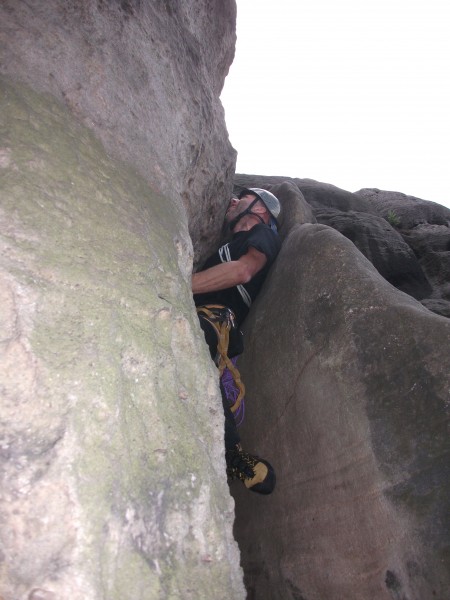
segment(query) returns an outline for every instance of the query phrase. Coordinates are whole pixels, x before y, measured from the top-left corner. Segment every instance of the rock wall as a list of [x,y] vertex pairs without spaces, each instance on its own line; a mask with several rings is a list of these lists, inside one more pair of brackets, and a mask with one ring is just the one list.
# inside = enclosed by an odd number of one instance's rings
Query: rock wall
[[0,7],[0,72],[27,83],[37,90],[50,93],[65,103],[74,114],[95,133],[110,154],[131,164],[153,188],[177,203],[182,203],[188,213],[190,232],[195,244],[196,260],[217,239],[230,192],[235,162],[235,153],[228,140],[219,94],[234,55],[236,7],[234,0],[190,0],[186,2],[171,0],[70,0],[64,3],[58,0],[32,1],[3,0]]
[[240,598],[243,594],[237,549],[231,533],[233,511],[224,476],[222,414],[215,374],[197,325],[189,284],[191,267],[186,218],[181,210],[150,189],[144,180],[123,164],[109,158],[94,137],[59,104],[20,85],[2,84],[0,115],[3,146],[1,157],[1,293],[2,315],[1,363],[2,401],[1,436],[1,510],[2,518],[1,593],[3,600],[105,599],[198,598],[229,598],[230,591]]
[[389,221],[393,222],[393,226],[401,235],[416,257],[431,287],[431,292],[424,296],[422,303],[431,310],[450,318],[450,210],[437,204],[396,192],[387,192],[376,189],[363,189],[356,194],[368,200],[380,216]]
[[0,597],[4,600],[91,600],[185,598],[244,598],[238,548],[232,536],[233,505],[224,476],[222,407],[215,372],[198,326],[190,290],[193,253],[190,232],[199,252],[218,235],[220,217],[229,195],[235,153],[228,142],[218,95],[234,51],[234,2],[171,2],[117,1],[1,2],[0,11],[1,76],[0,117],[0,321],[0,388],[2,408],[0,422]]
[[[218,97],[234,51],[235,2],[231,0],[159,0],[3,1],[0,6],[1,89],[0,106],[0,270],[1,510],[0,595],[3,600],[241,599],[245,596],[237,546],[232,536],[233,506],[224,477],[222,410],[215,371],[199,330],[190,292],[191,267],[216,243],[232,183],[235,155],[228,140]],[[242,548],[248,598],[428,600],[445,597],[449,586],[448,360],[449,321],[442,316],[448,313],[449,210],[380,190],[361,190],[357,195],[310,180],[239,176],[238,185],[274,186],[283,204],[284,247],[265,290],[246,325],[248,340],[243,369],[248,391],[244,446],[272,458],[280,480],[274,496],[261,498],[235,485],[238,510],[236,534]]]
[[[249,600],[325,600],[329,599],[444,600],[450,588],[450,453],[449,428],[450,320],[427,310],[420,302],[389,284],[351,241],[332,228],[316,222],[313,208],[294,181],[271,185],[262,177],[238,176],[237,184],[269,187],[283,202],[283,247],[263,291],[246,322],[246,351],[239,363],[246,386],[246,421],[241,433],[246,447],[273,461],[279,479],[274,495],[264,498],[245,496],[239,487],[233,488],[237,503],[236,536],[240,545]],[[360,207],[368,200],[331,187],[308,181],[315,193],[335,205]]]
[[[237,175],[235,179],[236,191],[245,186],[258,185],[263,188],[289,181],[293,187],[289,195],[295,199],[288,202],[289,207],[296,206],[295,197],[299,192],[310,213],[309,221],[325,224],[335,229],[352,241],[355,245],[389,283],[419,300],[429,309],[450,318],[450,209],[430,201],[423,200],[400,193],[368,189],[353,193],[338,188],[332,185],[308,179],[247,175]],[[289,208],[284,219],[287,223],[295,221],[297,208]]]

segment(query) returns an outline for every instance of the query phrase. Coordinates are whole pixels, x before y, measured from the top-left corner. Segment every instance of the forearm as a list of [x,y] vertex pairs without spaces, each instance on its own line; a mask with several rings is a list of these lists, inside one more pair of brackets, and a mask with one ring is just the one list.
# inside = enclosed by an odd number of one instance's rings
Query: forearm
[[245,266],[238,261],[233,261],[222,263],[200,272],[192,274],[192,291],[194,294],[199,293],[204,293],[226,289],[240,284],[245,283],[249,280],[249,275]]

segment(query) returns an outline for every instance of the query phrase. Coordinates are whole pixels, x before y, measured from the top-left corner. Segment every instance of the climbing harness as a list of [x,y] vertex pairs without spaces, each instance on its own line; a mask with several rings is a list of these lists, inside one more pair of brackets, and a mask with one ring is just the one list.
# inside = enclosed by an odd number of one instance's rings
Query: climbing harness
[[241,379],[240,374],[234,363],[228,356],[228,352],[230,337],[230,331],[237,328],[235,317],[232,310],[222,305],[209,304],[197,307],[197,313],[214,328],[217,336],[217,353],[215,361],[221,377],[226,367],[230,372],[239,392],[230,409],[234,415],[239,409],[245,394],[245,387]]

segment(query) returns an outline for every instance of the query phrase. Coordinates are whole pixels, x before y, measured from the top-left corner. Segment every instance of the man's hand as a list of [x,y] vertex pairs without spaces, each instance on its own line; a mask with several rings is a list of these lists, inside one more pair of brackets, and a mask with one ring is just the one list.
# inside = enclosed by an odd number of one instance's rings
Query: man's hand
[[211,292],[226,289],[240,284],[244,284],[251,280],[265,265],[267,261],[266,255],[254,248],[250,247],[247,253],[237,260],[219,264],[204,271],[193,274],[192,279],[192,291],[194,294]]

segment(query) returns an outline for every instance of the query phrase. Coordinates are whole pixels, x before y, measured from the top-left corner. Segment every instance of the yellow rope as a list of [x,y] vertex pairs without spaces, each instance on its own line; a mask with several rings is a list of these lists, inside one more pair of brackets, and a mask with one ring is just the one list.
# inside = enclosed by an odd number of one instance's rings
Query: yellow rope
[[197,312],[203,314],[204,318],[215,328],[218,338],[217,350],[219,355],[219,361],[218,366],[221,377],[226,366],[231,373],[234,381],[239,390],[239,394],[234,403],[231,407],[231,411],[234,413],[238,410],[245,395],[245,387],[241,379],[238,369],[234,366],[227,353],[229,344],[229,333],[232,325],[229,320],[220,319],[213,311],[215,309],[225,309],[220,305],[208,305],[197,307]]

